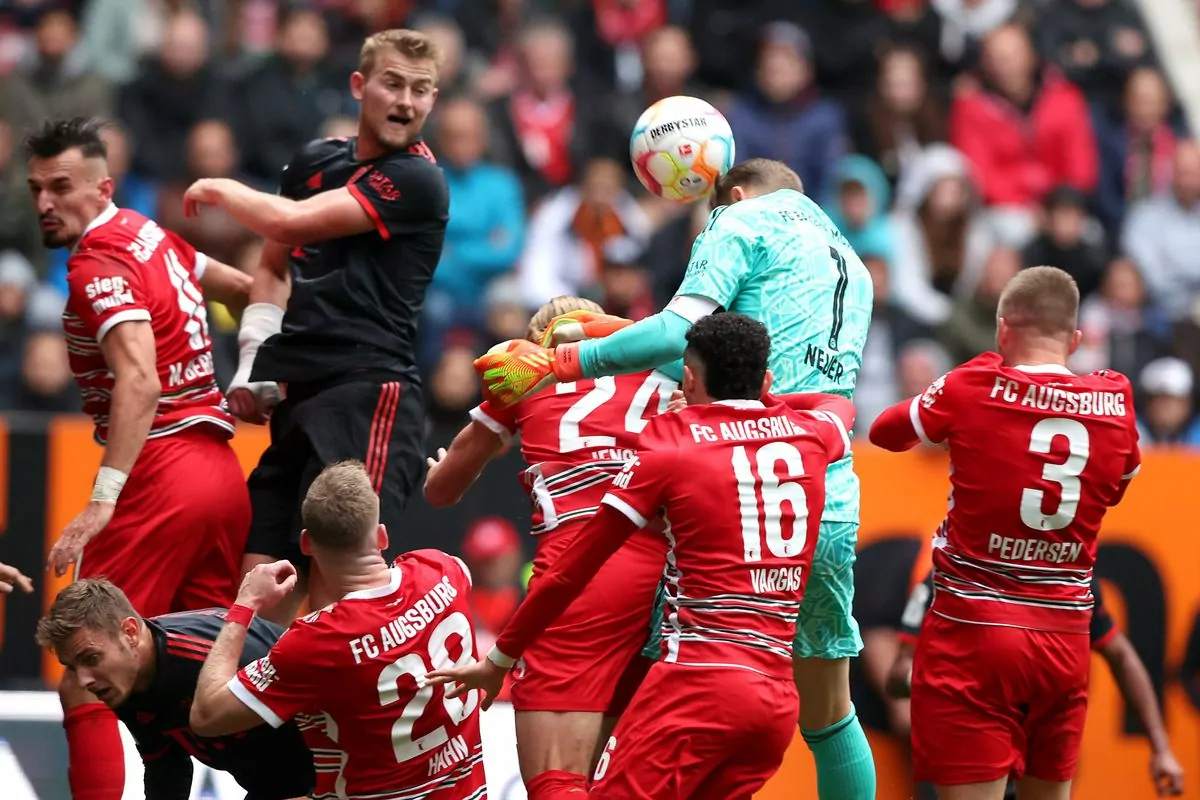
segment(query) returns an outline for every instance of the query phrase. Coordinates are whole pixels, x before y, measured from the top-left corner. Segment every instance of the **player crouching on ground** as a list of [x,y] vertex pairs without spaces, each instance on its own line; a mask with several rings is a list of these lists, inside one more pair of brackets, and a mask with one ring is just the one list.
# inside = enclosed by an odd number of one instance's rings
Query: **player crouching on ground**
[[481,800],[486,794],[476,692],[450,698],[442,689],[423,685],[422,678],[431,669],[470,663],[477,656],[469,610],[470,575],[460,560],[436,550],[413,551],[388,564],[381,553],[388,545],[387,531],[379,521],[380,502],[363,463],[351,461],[327,465],[313,481],[303,502],[300,547],[315,563],[338,601],[294,622],[267,655],[239,669],[239,657],[255,613],[278,604],[296,585],[296,569],[286,560],[257,566],[247,574],[227,622],[201,672],[189,722],[200,736],[227,735],[266,723],[276,728],[305,713],[320,721],[303,729],[315,756],[319,797],[449,800]]
[[[577,596],[627,539],[660,515],[669,521],[666,578],[668,612],[663,659],[653,665],[597,763],[589,797],[747,800],[774,774],[792,740],[799,701],[792,673],[792,649],[797,616],[817,540],[827,466],[847,453],[853,408],[849,400],[831,396],[819,411],[802,411],[759,401],[771,382],[766,366],[771,344],[764,325],[737,313],[704,316],[687,333],[683,389],[689,407],[654,417],[640,436],[639,451],[614,479],[595,516],[536,584],[487,657],[473,665],[430,672],[430,683],[458,682],[449,697],[483,687],[489,705],[510,667]],[[582,795],[581,787],[566,785],[541,797],[567,800]]]
[[985,353],[939,378],[924,393],[885,410],[870,429],[871,442],[897,452],[921,443],[946,446],[950,452],[952,501],[933,543],[935,597],[917,643],[912,680],[912,729],[914,780],[935,784],[941,800],[1000,800],[1010,774],[1019,779],[1018,796],[1025,800],[1068,800],[1077,763],[1086,715],[1090,667],[1089,626],[1094,611],[1090,586],[1101,523],[1108,508],[1118,504],[1140,464],[1132,388],[1126,376],[1110,371],[1075,376],[1065,365],[1082,337],[1077,328],[1079,294],[1074,279],[1055,267],[1036,267],[1022,271],[1005,288],[998,303],[997,353]]
[[[308,796],[315,786],[312,758],[296,725],[290,724],[277,730],[261,728],[244,735],[202,739],[189,730],[189,709],[204,659],[225,624],[226,610],[215,608],[142,619],[122,591],[105,579],[82,579],[61,590],[46,617],[38,622],[38,643],[51,649],[82,687],[112,709],[132,734],[145,766],[144,794],[147,800],[175,800],[188,797],[193,783],[192,757],[217,770],[229,772],[248,793],[248,800],[281,800]],[[266,654],[282,633],[282,628],[256,619],[247,632],[247,646],[240,662],[244,665]]]
[[[650,665],[640,652],[649,631],[653,601],[666,558],[666,542],[660,531],[648,529],[631,536],[558,620],[526,650],[511,682],[519,766],[531,800],[539,800],[571,787],[584,792],[599,747]],[[635,450],[650,418],[664,412],[678,383],[655,369],[621,376],[586,379],[550,388],[508,407],[486,401],[471,412],[472,420],[430,466],[424,492],[433,505],[449,505],[461,497],[488,463],[519,433],[522,454],[528,466],[522,476],[533,503],[531,531],[538,539],[531,584],[535,587],[596,512],[613,478]],[[545,341],[601,337],[632,322],[604,314],[599,304],[565,295],[543,305],[529,323],[528,350]]]

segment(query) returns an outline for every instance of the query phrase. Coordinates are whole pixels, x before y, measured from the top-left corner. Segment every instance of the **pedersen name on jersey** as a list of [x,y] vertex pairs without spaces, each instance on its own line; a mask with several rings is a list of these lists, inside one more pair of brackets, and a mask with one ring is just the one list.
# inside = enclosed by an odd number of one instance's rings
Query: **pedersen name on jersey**
[[999,398],[1004,402],[1040,410],[1088,416],[1103,416],[1126,417],[1125,395],[1120,392],[1098,391],[1075,391],[1049,385],[1025,384],[1010,378],[1002,376],[996,378],[989,398]]
[[435,618],[449,607],[458,596],[458,591],[451,583],[448,576],[443,576],[440,582],[402,613],[380,628],[378,636],[368,633],[351,640],[348,645],[356,664],[362,663],[364,659],[375,659],[402,645],[420,633],[433,622]]

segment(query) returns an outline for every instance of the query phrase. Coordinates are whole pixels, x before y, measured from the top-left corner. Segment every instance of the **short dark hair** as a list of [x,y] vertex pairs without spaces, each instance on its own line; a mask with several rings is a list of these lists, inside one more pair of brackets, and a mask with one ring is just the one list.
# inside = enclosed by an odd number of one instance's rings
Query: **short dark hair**
[[719,313],[704,317],[694,324],[686,335],[687,343],[684,360],[698,362],[700,378],[709,396],[716,400],[742,399],[757,400],[761,395],[771,347],[770,337],[765,326],[752,318],[736,313]]
[[710,208],[714,208],[732,203],[732,189],[736,186],[752,186],[769,192],[787,188],[803,192],[803,184],[796,172],[781,161],[763,158],[752,158],[735,165],[717,180],[710,198]]
[[28,157],[51,158],[77,147],[86,158],[107,158],[107,146],[100,134],[107,124],[104,120],[79,116],[62,120],[48,120],[26,138],[25,147]]

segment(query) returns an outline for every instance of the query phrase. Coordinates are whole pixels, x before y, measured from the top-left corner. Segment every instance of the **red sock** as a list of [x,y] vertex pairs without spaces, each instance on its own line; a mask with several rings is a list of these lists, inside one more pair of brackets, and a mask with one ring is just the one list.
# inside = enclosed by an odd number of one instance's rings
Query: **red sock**
[[124,754],[116,714],[101,703],[90,703],[67,710],[63,723],[68,741],[69,757],[68,779],[74,800],[121,800],[125,786]]
[[587,781],[587,776],[559,770],[549,770],[538,775],[526,784],[527,792],[529,800],[582,800],[588,796]]

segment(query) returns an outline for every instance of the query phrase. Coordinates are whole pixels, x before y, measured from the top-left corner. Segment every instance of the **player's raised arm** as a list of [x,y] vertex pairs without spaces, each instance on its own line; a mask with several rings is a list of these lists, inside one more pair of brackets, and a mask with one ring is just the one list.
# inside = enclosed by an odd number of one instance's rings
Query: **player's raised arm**
[[240,320],[250,300],[250,292],[254,282],[250,275],[210,257],[198,258],[196,274],[206,299],[222,303],[236,319]]
[[434,507],[445,507],[455,504],[472,485],[490,461],[503,451],[509,438],[497,431],[491,426],[475,417],[457,434],[449,449],[439,448],[437,457],[427,459],[428,470],[423,489],[426,500]]

